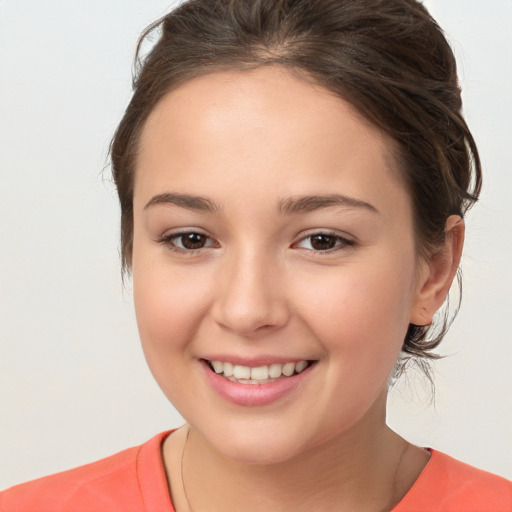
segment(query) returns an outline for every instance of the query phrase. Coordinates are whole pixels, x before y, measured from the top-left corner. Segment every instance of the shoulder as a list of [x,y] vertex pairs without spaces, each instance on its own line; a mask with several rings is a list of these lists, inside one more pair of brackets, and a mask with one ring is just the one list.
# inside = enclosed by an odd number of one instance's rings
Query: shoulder
[[431,450],[431,459],[418,479],[409,492],[394,510],[394,512],[429,512],[433,510],[441,512],[512,512],[512,482],[504,478],[476,468],[455,459],[441,452]]
[[[83,512],[92,512],[108,510],[110,512],[138,512],[145,510],[142,493],[140,488],[141,472],[147,471],[147,466],[153,462],[157,465],[161,460],[155,461],[159,456],[161,443],[168,433],[161,433],[143,445],[127,449],[104,459],[72,469],[15,486],[0,493],[0,511],[5,512]],[[145,457],[141,457],[142,452],[146,453]]]

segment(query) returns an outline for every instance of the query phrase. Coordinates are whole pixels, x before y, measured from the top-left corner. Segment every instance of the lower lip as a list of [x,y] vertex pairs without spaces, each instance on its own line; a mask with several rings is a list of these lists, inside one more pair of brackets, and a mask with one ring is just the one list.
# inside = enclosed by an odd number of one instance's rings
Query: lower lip
[[270,404],[277,401],[290,393],[302,385],[303,381],[307,378],[314,364],[312,364],[300,373],[290,377],[280,378],[272,382],[265,384],[244,384],[231,381],[212,371],[206,362],[202,360],[203,370],[208,381],[211,386],[220,396],[228,401],[238,405],[247,406],[261,406]]

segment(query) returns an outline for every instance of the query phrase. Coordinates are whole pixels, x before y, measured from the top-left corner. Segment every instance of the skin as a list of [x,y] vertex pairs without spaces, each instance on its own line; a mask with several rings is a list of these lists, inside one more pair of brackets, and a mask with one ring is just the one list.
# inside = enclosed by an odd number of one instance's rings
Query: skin
[[[149,116],[141,135],[134,192],[133,288],[138,325],[146,359],[160,387],[189,424],[190,434],[180,473],[185,434],[182,430],[168,437],[163,452],[173,500],[179,512],[189,510],[181,483],[182,476],[193,511],[243,510],[389,510],[407,492],[427,462],[428,452],[410,445],[386,427],[385,416],[388,380],[410,323],[428,324],[446,296],[460,257],[464,228],[459,217],[448,218],[446,244],[427,261],[417,255],[410,200],[392,156],[392,143],[378,129],[365,122],[349,103],[277,67],[254,70],[214,73],[192,80],[166,95]],[[215,355],[316,361],[301,385],[272,404],[251,407],[233,404],[217,394],[205,380],[202,359]],[[332,197],[333,193],[356,201],[300,209],[282,209],[302,196]],[[184,240],[175,234],[184,230],[204,235],[202,248],[188,251],[178,246]],[[324,233],[336,246],[330,251],[316,249],[310,236]],[[206,198],[210,209],[204,209],[204,203],[176,200],[176,194]]]

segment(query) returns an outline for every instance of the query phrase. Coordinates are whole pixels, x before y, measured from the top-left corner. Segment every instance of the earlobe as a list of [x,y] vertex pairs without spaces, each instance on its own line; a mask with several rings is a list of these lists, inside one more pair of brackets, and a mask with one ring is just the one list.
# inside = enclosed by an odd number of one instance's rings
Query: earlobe
[[443,246],[431,256],[429,260],[424,262],[424,270],[421,275],[416,298],[411,314],[411,323],[417,325],[430,325],[435,313],[441,307],[445,300],[457,271],[460,262],[464,240],[465,227],[463,219],[457,215],[453,215],[447,218],[445,229],[445,240]]

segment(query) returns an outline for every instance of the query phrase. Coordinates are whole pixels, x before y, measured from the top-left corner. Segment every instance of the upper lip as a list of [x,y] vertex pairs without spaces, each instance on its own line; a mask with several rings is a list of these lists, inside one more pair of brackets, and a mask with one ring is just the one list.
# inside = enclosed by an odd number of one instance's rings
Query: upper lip
[[218,354],[213,355],[208,355],[201,358],[207,361],[215,361],[228,362],[235,365],[251,367],[268,366],[272,364],[283,364],[292,362],[295,363],[302,361],[312,361],[312,359],[305,357],[279,356],[261,355],[249,357],[243,357],[234,355]]

